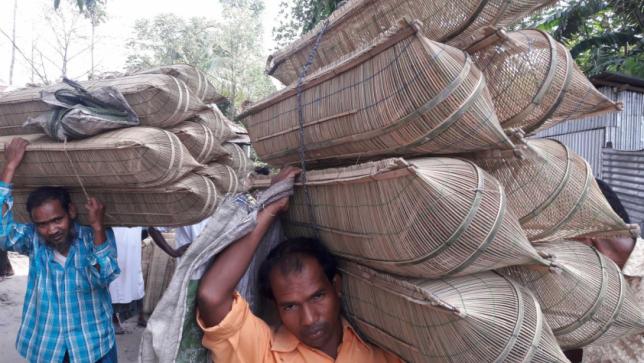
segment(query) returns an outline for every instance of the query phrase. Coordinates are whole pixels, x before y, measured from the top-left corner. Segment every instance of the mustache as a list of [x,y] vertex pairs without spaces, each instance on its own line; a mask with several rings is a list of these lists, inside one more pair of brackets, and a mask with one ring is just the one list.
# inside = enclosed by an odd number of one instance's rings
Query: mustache
[[302,331],[303,335],[308,336],[312,335],[320,331],[326,330],[328,324],[324,323],[316,323],[309,326],[303,328]]

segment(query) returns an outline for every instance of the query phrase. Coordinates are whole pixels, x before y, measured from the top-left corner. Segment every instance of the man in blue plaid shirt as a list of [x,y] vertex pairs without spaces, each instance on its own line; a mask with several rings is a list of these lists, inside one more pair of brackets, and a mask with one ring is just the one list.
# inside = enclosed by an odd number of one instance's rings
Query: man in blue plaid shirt
[[82,226],[75,222],[77,211],[65,189],[52,187],[43,187],[35,190],[28,196],[27,209],[33,223],[27,224],[16,223],[13,219],[12,209],[13,201],[11,184],[15,171],[22,161],[28,142],[16,137],[5,147],[5,161],[0,180],[0,203],[2,207],[2,217],[0,227],[0,249],[17,252],[30,256],[28,283],[23,309],[22,321],[16,342],[18,352],[30,362],[95,362],[108,363],[117,362],[115,336],[111,320],[112,308],[108,287],[119,273],[113,232],[103,226],[104,206],[94,198],[90,198],[85,206],[88,212],[89,226]]

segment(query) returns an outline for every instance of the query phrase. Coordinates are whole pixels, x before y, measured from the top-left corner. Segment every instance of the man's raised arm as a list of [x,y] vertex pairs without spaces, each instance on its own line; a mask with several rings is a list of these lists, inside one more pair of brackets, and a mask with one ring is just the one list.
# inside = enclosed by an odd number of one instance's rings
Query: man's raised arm
[[[231,244],[219,254],[201,279],[197,297],[199,314],[203,322],[209,327],[217,325],[222,321],[231,310],[233,301],[234,290],[250,264],[258,246],[262,238],[276,218],[279,213],[288,210],[288,197],[284,197],[267,206],[258,213],[256,226],[252,232]],[[289,178],[293,178],[301,171],[296,168],[288,167],[283,169],[274,180],[275,182]]]

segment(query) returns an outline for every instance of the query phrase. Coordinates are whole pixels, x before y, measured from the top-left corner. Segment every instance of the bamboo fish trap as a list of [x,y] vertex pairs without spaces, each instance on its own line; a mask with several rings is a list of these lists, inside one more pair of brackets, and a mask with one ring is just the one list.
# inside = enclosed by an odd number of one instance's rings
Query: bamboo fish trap
[[[137,75],[120,78],[78,82],[89,90],[102,87],[112,86],[119,90],[140,119],[142,126],[153,126],[162,128],[173,127],[206,107],[199,99],[193,96],[184,82],[170,76],[161,74],[147,74],[145,75]],[[23,123],[29,118],[51,110],[51,106],[41,101],[40,90],[54,91],[61,88],[70,88],[64,84],[59,84],[43,88],[33,88],[0,94],[0,136],[34,133],[42,133],[38,127],[23,128]]]
[[[302,110],[304,118],[304,133],[305,159],[309,161],[331,159],[355,160],[385,155],[446,154],[494,148],[512,148],[513,145],[500,128],[486,88],[484,78],[465,53],[452,47],[427,40],[419,32],[418,23],[402,20],[399,24],[371,44],[341,61],[306,78],[302,86]],[[239,116],[247,127],[254,147],[261,159],[273,165],[281,165],[298,162],[300,141],[297,85],[291,86],[253,105]]]
[[342,273],[343,291],[346,315],[356,328],[378,345],[397,354],[405,361],[422,363],[431,362],[529,362],[538,363],[569,362],[565,357],[546,322],[537,301],[529,291],[510,279],[492,272],[487,272],[461,277],[436,280],[418,280],[399,278],[372,270],[356,264],[344,263],[339,267]]
[[198,122],[186,121],[169,130],[177,136],[196,161],[200,163],[205,164],[222,157],[230,155],[230,152],[222,147],[222,141],[216,138],[212,130],[204,122]]
[[291,202],[285,224],[287,236],[315,236],[316,226],[320,237],[334,254],[380,270],[403,276],[434,278],[453,275],[463,275],[518,264],[550,264],[538,255],[525,236],[512,212],[506,208],[506,199],[501,185],[473,163],[457,159],[441,158],[423,158],[414,160],[390,159],[344,168],[307,172],[307,187],[311,205],[307,201],[303,188],[297,188]]
[[215,184],[220,195],[233,194],[246,190],[240,181],[235,171],[232,167],[214,162],[209,164],[198,172],[199,174],[208,176]]
[[[135,185],[139,187],[161,185],[175,181],[199,166],[177,137],[170,132],[159,129],[146,127],[133,127],[108,132],[91,138],[63,143],[51,140],[45,134],[19,135],[30,142],[22,162],[16,171],[14,183],[21,186],[32,187],[53,185],[62,186],[73,186],[100,187]],[[13,137],[4,135],[0,140],[0,144],[7,145]],[[4,165],[4,147],[0,153]]]
[[538,30],[523,30],[506,34],[500,30],[489,37],[493,42],[496,38],[496,43],[484,40],[469,51],[475,63],[485,75],[499,120],[503,128],[520,128],[529,133],[548,128],[564,121],[620,110],[622,106],[608,99],[597,90],[577,67],[569,51],[562,44],[557,42],[548,33]]
[[554,273],[547,271],[538,271],[521,266],[509,267],[500,271],[531,290],[539,302],[548,324],[552,329],[562,349],[573,349],[592,344],[601,345],[631,335],[644,332],[644,314],[616,264],[593,248],[575,241],[556,241],[539,244],[536,248],[541,252],[551,254],[561,267],[561,273]]
[[245,180],[254,169],[252,162],[246,154],[246,153],[239,145],[232,143],[224,143],[223,147],[229,154],[216,161],[222,164],[226,165],[232,168],[237,175],[240,180]]
[[[310,69],[314,71],[323,67],[367,44],[381,33],[397,23],[398,19],[405,17],[421,20],[423,33],[430,39],[455,46],[463,47],[475,40],[482,29],[491,26],[505,26],[523,18],[532,11],[555,2],[551,0],[529,0],[513,1],[491,0],[449,1],[442,0],[438,1],[424,0],[411,1],[397,0],[354,0],[348,2],[329,16],[326,29]],[[323,21],[318,26],[290,45],[270,56],[267,63],[267,73],[285,84],[291,84],[297,80],[318,37],[325,25]]]
[[230,140],[237,136],[230,126],[231,121],[227,119],[217,107],[209,107],[209,108],[199,113],[189,120],[190,121],[203,124],[211,130],[215,138],[222,141],[222,142]]
[[519,218],[521,225],[531,241],[539,241],[563,239],[599,232],[631,233],[629,227],[612,209],[602,194],[593,177],[591,168],[586,161],[560,142],[553,140],[528,140],[526,149],[522,158],[508,155],[502,152],[491,152],[479,153],[471,159],[497,179],[503,186],[507,195],[509,205]]
[[[124,187],[118,186],[110,188],[87,189],[89,196],[95,197],[106,205],[105,224],[115,226],[167,226],[171,227],[195,224],[212,215],[217,204],[218,194],[214,183],[207,177],[194,174],[189,174],[184,178],[168,185],[151,188]],[[18,189],[13,191],[14,199],[13,213],[17,221],[25,223],[31,222],[26,210],[26,202],[30,189]],[[80,223],[87,223],[87,212],[84,207],[87,198],[81,188],[69,188],[72,201],[77,207]]]
[[192,66],[184,64],[175,64],[177,65],[162,66],[138,72],[137,74],[165,74],[176,78],[184,82],[196,97],[205,103],[219,103],[226,100],[226,98],[217,92],[215,88],[209,80],[205,73]]

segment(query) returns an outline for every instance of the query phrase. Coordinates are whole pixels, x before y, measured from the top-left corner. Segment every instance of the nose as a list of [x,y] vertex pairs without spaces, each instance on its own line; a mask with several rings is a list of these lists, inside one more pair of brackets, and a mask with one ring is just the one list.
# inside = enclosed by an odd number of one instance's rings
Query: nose
[[60,232],[60,228],[54,224],[52,223],[51,223],[47,225],[47,233],[50,235],[54,235]]
[[318,315],[316,311],[307,304],[305,304],[302,309],[302,318],[301,316],[303,326],[309,326],[313,325],[317,323],[318,317]]

